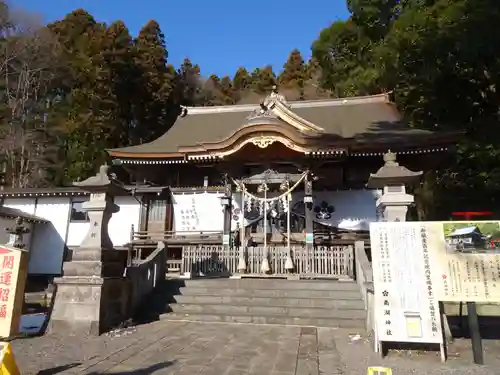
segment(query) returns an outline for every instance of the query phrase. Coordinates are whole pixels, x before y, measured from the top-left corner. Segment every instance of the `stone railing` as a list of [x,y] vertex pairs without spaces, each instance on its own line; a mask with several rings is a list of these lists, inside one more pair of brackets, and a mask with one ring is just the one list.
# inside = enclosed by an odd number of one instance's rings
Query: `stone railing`
[[[270,268],[270,272],[264,273],[261,269],[263,260],[266,255],[266,249],[260,246],[246,248],[243,252],[245,259],[247,275],[265,275],[286,276],[291,274],[302,277],[350,278],[354,278],[354,249],[352,245],[342,246],[317,246],[309,249],[299,246],[292,246],[289,252],[287,247],[279,246],[268,246],[267,255]],[[236,248],[224,249],[224,246],[194,245],[192,246],[183,246],[181,272],[187,276],[208,275],[238,275],[238,266],[240,258],[240,249]],[[293,268],[287,270],[287,259],[291,261]]]
[[356,276],[356,280],[360,288],[367,312],[367,317],[366,326],[367,332],[371,332],[374,328],[374,294],[373,273],[372,266],[366,254],[365,245],[364,241],[355,241],[355,258]]
[[164,242],[158,242],[157,248],[144,260],[139,260],[127,268],[125,276],[129,280],[131,285],[130,298],[130,311],[132,315],[137,311],[137,307],[152,293],[154,289],[161,281],[165,280],[166,266],[166,250]]

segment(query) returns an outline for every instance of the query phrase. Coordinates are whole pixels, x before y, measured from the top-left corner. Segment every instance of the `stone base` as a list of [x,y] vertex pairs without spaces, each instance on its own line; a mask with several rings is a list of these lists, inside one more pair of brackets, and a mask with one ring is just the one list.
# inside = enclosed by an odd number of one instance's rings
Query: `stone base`
[[54,280],[56,287],[56,296],[48,328],[48,332],[52,334],[99,335],[115,327],[128,317],[129,310],[130,284],[126,279],[118,278],[84,277],[65,276]]
[[126,257],[127,253],[123,251],[111,250],[105,250],[81,247],[73,252],[71,261],[68,261],[63,264],[63,272],[64,276],[84,277],[94,276],[109,277],[123,277],[125,266],[127,261]]

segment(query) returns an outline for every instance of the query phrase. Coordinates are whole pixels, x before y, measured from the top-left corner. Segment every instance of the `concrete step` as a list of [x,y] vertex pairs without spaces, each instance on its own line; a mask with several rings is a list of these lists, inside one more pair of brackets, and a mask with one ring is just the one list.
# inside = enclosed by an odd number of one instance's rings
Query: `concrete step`
[[200,279],[187,280],[167,280],[158,291],[167,313],[161,315],[163,319],[215,322],[223,322],[334,327],[345,327],[364,329],[367,315],[358,285],[354,281],[263,279]]
[[173,294],[180,294],[184,296],[191,295],[195,296],[206,295],[249,297],[276,298],[304,298],[327,299],[360,300],[361,296],[359,289],[351,290],[319,290],[295,289],[263,289],[243,288],[241,287],[237,288],[196,287],[191,286],[189,287],[182,287],[174,291]]
[[[223,293],[211,295],[205,293],[201,294],[193,294],[191,288],[186,288],[187,294],[178,295],[174,296],[175,301],[180,304],[203,304],[247,306],[265,306],[288,307],[314,308],[341,309],[364,310],[365,306],[359,294],[352,293],[352,298],[346,299],[322,298],[316,298],[278,297],[274,296],[260,297],[234,295]],[[248,290],[241,290],[249,293],[253,292]]]
[[241,305],[211,304],[186,304],[169,304],[170,309],[175,313],[186,314],[207,314],[233,316],[243,315],[258,316],[278,316],[294,318],[335,319],[358,319],[362,320],[366,319],[366,311],[363,309],[339,309],[290,307],[278,306]]
[[324,291],[328,290],[343,291],[349,291],[354,290],[359,291],[359,286],[352,280],[347,281],[333,280],[323,281],[325,280],[297,280],[275,279],[270,278],[264,279],[254,279],[250,278],[246,279],[222,279],[199,279],[185,280],[184,282],[186,287],[195,287],[199,288],[203,287],[208,288],[215,288],[219,289],[223,288],[240,289],[250,288],[255,289],[277,289],[286,290],[290,289],[297,290],[313,290]]
[[302,326],[325,327],[348,328],[355,329],[359,332],[364,332],[365,328],[365,319],[359,319],[317,318],[276,316],[267,316],[245,315],[246,314],[236,315],[208,314],[206,313],[196,314],[168,313],[160,315],[160,319],[205,322],[236,323],[268,324],[273,325],[291,325]]

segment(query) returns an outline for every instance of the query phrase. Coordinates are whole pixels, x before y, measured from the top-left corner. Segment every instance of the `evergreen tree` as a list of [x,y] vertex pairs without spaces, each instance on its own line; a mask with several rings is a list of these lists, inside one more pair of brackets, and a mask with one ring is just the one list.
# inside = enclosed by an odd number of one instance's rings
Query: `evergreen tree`
[[224,103],[229,105],[231,104],[235,104],[236,102],[235,92],[231,78],[229,76],[225,76],[221,78],[219,85],[219,89],[222,97],[223,97]]
[[306,68],[301,54],[298,49],[294,49],[290,54],[287,61],[284,65],[282,73],[279,75],[279,79],[280,85],[294,87],[298,86],[300,82],[306,81]]
[[268,65],[261,69],[257,68],[253,71],[251,76],[252,84],[252,89],[259,94],[263,94],[271,92],[274,85],[276,85],[276,76],[273,71],[272,66]]
[[235,90],[242,91],[243,91],[247,89],[251,86],[251,79],[250,75],[247,70],[243,67],[240,67],[236,72],[233,78],[233,80],[232,84]]
[[202,86],[200,75],[200,69],[198,65],[192,63],[189,58],[185,58],[178,72],[177,89],[181,104],[187,106],[195,106],[200,104],[200,93]]
[[297,89],[299,92],[299,97],[302,101],[304,98],[304,87],[307,80],[307,73],[305,64],[300,52],[298,49],[294,49],[290,54],[288,59],[284,66],[283,70],[279,77],[280,84],[286,87]]
[[135,41],[135,64],[138,70],[140,82],[136,92],[136,125],[140,130],[141,142],[153,140],[166,132],[171,125],[175,115],[179,113],[174,87],[176,83],[175,72],[167,65],[168,55],[164,36],[157,21],[149,21],[140,31]]

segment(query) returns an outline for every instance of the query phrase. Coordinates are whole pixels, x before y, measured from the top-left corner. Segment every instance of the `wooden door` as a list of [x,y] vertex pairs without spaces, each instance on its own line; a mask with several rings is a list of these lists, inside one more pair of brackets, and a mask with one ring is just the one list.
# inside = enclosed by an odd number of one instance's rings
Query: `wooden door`
[[165,199],[151,199],[149,202],[149,206],[147,224],[147,230],[150,235],[152,240],[163,240],[165,237],[165,232],[171,230],[171,204]]

